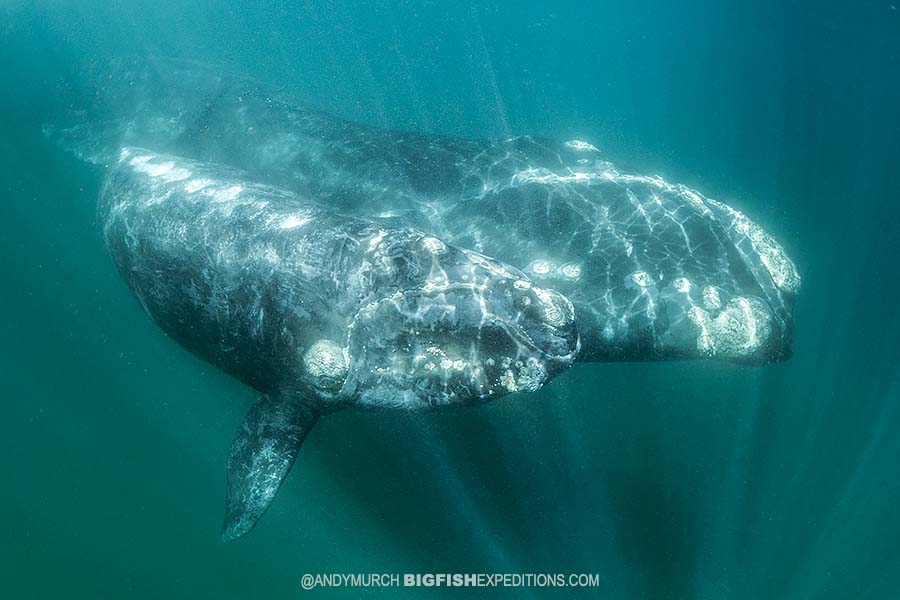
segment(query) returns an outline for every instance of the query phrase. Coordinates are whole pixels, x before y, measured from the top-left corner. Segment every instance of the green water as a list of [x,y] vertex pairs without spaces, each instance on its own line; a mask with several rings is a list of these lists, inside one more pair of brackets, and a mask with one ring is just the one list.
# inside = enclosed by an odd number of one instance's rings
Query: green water
[[[900,598],[900,275],[900,13],[888,2],[820,3],[750,2],[536,3],[342,2],[145,4],[113,8],[101,2],[6,2],[0,4],[0,387],[4,404],[0,427],[0,598],[465,597],[468,589],[299,589],[303,573],[599,572],[602,585],[578,593],[601,598]],[[382,126],[473,136],[536,134],[589,140],[628,167],[678,180],[746,210],[783,242],[805,279],[798,303],[795,355],[786,363],[760,368],[708,363],[577,365],[539,393],[441,415],[338,413],[319,422],[272,508],[249,537],[234,543],[219,542],[227,445],[256,394],[177,347],[153,325],[127,291],[103,248],[94,207],[102,175],[44,140],[40,126],[66,108],[62,93],[96,60],[135,52],[210,60],[285,86],[337,114]],[[547,589],[487,590],[488,595],[542,597]]]

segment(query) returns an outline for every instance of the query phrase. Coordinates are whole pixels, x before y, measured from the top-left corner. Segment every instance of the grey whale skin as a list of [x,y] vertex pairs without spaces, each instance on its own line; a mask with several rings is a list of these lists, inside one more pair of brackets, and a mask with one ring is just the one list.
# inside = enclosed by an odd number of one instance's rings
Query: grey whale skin
[[85,159],[105,163],[123,141],[242,168],[261,180],[289,188],[339,210],[418,227],[454,245],[470,248],[524,270],[532,280],[566,295],[574,304],[582,348],[578,361],[604,361],[708,358],[761,365],[790,357],[793,334],[792,308],[801,277],[779,242],[740,211],[662,178],[621,172],[595,147],[583,141],[558,142],[522,137],[505,140],[473,140],[375,129],[335,118],[269,86],[244,77],[224,75],[207,66],[186,62],[119,61],[90,110],[99,116],[54,133]]
[[221,536],[228,541],[251,530],[272,500],[318,416],[351,407],[423,410],[488,401],[513,391],[533,391],[573,362],[579,346],[570,302],[560,294],[532,285],[521,272],[471,251],[461,250],[409,227],[385,226],[375,221],[338,215],[293,193],[271,186],[252,183],[245,175],[225,168],[126,146],[109,166],[99,205],[105,240],[116,266],[139,301],[161,329],[181,345],[263,393],[242,423],[232,444],[226,466],[226,515]]

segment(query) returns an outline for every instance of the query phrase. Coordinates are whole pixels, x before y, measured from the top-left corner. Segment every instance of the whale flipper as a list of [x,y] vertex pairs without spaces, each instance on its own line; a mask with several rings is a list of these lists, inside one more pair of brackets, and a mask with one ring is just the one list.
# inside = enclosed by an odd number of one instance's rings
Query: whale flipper
[[232,443],[226,465],[226,512],[221,535],[224,541],[240,538],[252,529],[271,503],[297,456],[304,439],[315,423],[318,416],[302,399],[288,395],[263,395],[252,407],[240,426]]

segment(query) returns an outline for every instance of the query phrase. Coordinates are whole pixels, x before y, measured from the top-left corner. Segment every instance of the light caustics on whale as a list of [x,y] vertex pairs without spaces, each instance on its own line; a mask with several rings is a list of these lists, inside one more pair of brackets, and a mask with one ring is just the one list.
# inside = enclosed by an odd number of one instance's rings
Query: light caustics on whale
[[77,124],[56,134],[87,159],[102,162],[125,141],[241,168],[266,181],[318,199],[333,209],[423,229],[444,240],[519,267],[534,280],[567,296],[573,302],[583,347],[579,361],[600,361],[711,358],[755,365],[789,358],[793,334],[792,304],[800,286],[800,275],[780,244],[742,212],[659,177],[620,172],[593,144],[576,140],[562,143],[525,137],[497,141],[464,139],[375,129],[334,118],[254,79],[223,75],[208,66],[166,61],[156,68],[144,61],[125,61],[116,66],[115,85],[104,94],[105,126]]
[[230,540],[249,531],[269,505],[317,416],[348,408],[391,408],[423,410],[488,401],[513,391],[533,391],[571,364],[578,351],[573,309],[566,297],[532,284],[522,272],[477,253],[460,249],[410,227],[388,227],[371,220],[340,216],[289,191],[251,182],[246,176],[224,168],[126,146],[108,172],[100,202],[105,240],[117,267],[149,315],[173,340],[264,394],[248,414],[233,443],[227,465],[227,506],[223,537]]
[[161,328],[182,345],[264,393],[239,430],[229,457],[225,539],[246,534],[269,504],[317,415],[348,407],[430,408],[485,401],[510,392],[535,390],[575,360],[599,361],[710,358],[758,365],[789,358],[793,332],[791,309],[800,284],[798,272],[778,242],[739,210],[657,177],[622,173],[590,143],[575,140],[561,143],[524,137],[498,141],[472,140],[373,129],[334,118],[253,80],[222,75],[205,66],[165,62],[158,70],[140,61],[120,63],[80,122],[47,131],[84,159],[110,167],[101,202],[107,245],[129,286]]

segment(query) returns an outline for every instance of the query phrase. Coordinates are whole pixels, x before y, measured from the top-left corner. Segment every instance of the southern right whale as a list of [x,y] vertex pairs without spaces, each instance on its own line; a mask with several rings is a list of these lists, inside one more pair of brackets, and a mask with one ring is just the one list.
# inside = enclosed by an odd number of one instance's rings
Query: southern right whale
[[194,63],[138,61],[119,62],[95,99],[91,117],[53,134],[90,161],[107,162],[121,143],[136,143],[198,159],[234,165],[261,179],[314,197],[333,208],[418,227],[456,245],[473,249],[523,269],[531,278],[568,296],[574,304],[583,347],[579,360],[598,361],[712,358],[758,365],[790,357],[793,332],[792,305],[800,285],[799,273],[779,242],[742,212],[679,184],[617,169],[594,145],[581,141],[560,142],[524,137],[501,140],[476,140],[375,129],[333,117],[271,86]]

